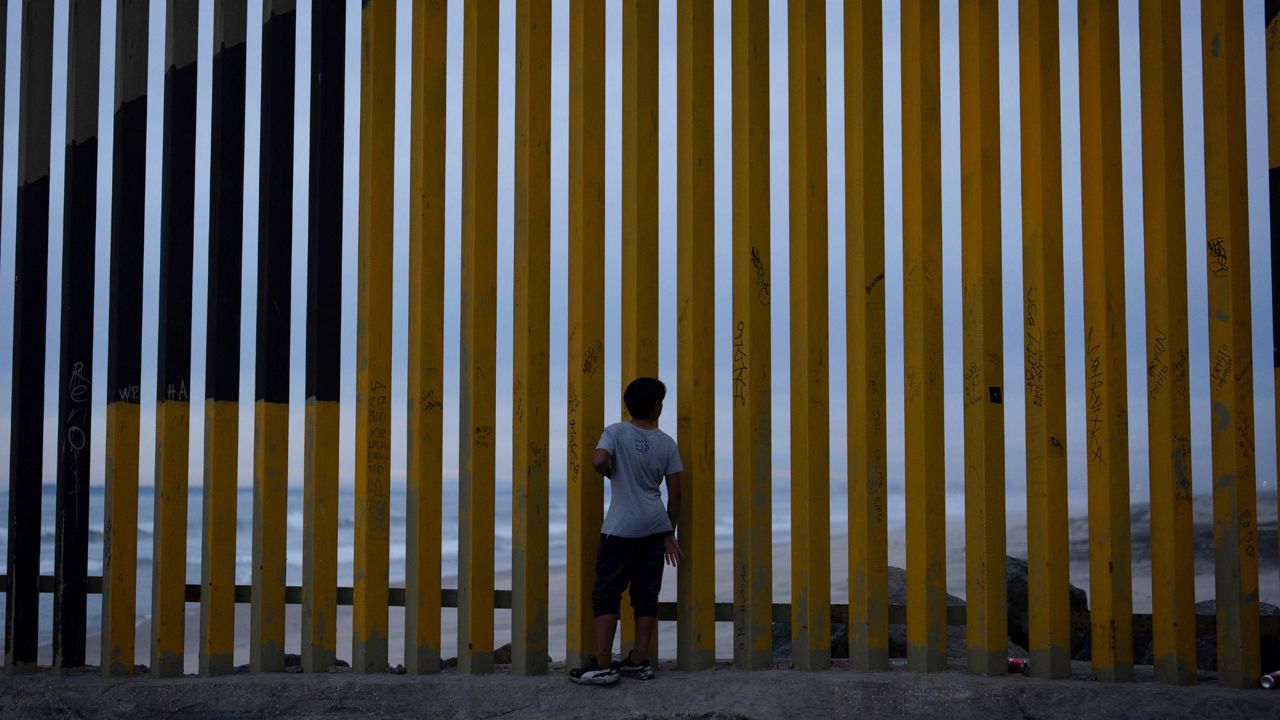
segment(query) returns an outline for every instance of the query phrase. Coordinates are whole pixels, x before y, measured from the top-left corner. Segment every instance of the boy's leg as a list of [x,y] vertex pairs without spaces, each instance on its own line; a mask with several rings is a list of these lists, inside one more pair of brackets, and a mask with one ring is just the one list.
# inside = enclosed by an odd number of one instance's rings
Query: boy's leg
[[627,574],[628,538],[624,538],[602,534],[596,564],[596,579],[592,594],[592,602],[595,619],[596,649],[596,660],[600,667],[607,667],[612,660],[612,647],[618,619],[622,591],[626,588]]
[[637,614],[635,618],[635,641],[633,651],[633,659],[638,662],[642,662],[648,658],[649,646],[657,620],[656,616],[642,616]]
[[618,613],[597,615],[595,618],[596,652],[597,663],[602,667],[607,667],[612,660],[612,649],[618,618]]
[[665,533],[641,538],[630,557],[630,597],[635,617],[635,640],[632,659],[640,663],[647,659],[657,620],[658,600],[663,574],[663,554]]

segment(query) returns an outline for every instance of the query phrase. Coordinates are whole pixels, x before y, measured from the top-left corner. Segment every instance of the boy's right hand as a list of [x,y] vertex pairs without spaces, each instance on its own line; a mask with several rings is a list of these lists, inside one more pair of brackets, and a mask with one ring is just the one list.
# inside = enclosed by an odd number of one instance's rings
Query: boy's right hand
[[684,557],[674,533],[667,536],[664,541],[664,552],[666,563],[674,567],[678,565],[678,561]]

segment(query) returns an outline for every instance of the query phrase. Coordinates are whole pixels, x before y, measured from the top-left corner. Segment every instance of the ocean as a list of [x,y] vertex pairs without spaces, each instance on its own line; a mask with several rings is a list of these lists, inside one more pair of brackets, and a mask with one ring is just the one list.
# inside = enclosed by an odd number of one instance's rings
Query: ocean
[[[150,614],[153,547],[154,487],[142,486],[139,491],[137,620],[144,620]],[[456,586],[458,548],[457,483],[445,481],[442,500],[442,587]],[[404,482],[392,487],[390,527],[389,572],[391,586],[403,586],[405,575],[406,504]],[[352,585],[354,556],[354,487],[346,485],[339,488],[338,557],[338,584]],[[288,537],[286,581],[294,586],[302,583],[303,488],[292,485],[288,495]],[[510,486],[497,485],[495,511],[495,569],[499,577],[510,571],[512,544],[512,502]],[[253,488],[244,485],[238,491],[236,584],[251,583],[252,512]],[[549,561],[552,567],[563,567],[566,560],[567,522],[566,492],[563,483],[551,485],[549,509]],[[189,489],[187,533],[187,583],[200,583],[203,487],[195,486]],[[43,486],[41,509],[41,575],[54,574],[56,495],[54,484]],[[102,575],[104,488],[93,485],[90,495],[89,575]],[[732,550],[732,487],[718,482],[716,490],[716,551]],[[773,530],[779,544],[790,542],[789,486],[775,482],[773,494]],[[832,533],[843,533],[847,527],[847,501],[843,482],[831,484]],[[42,647],[52,641],[52,595],[42,595],[39,636]],[[0,556],[7,556],[8,488],[0,492]],[[87,626],[92,635],[101,624],[101,597],[89,596]],[[901,496],[890,497],[890,527],[901,525],[903,506]],[[0,593],[0,610],[6,599]]]

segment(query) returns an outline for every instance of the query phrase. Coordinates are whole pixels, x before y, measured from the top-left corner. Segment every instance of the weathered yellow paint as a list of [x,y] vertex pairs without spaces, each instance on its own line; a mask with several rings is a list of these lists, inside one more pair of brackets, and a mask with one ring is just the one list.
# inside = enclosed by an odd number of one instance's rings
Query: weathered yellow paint
[[909,668],[916,671],[936,671],[946,669],[946,624],[945,497],[942,302],[941,144],[939,58],[939,6],[932,0],[904,0],[902,7],[902,118],[905,413],[906,435],[907,642]]
[[1071,676],[1071,628],[1068,566],[1065,347],[1062,236],[1062,161],[1060,118],[1059,20],[1056,0],[1025,0],[1019,4],[1023,250],[1023,301],[1027,477],[1029,636],[1032,675],[1058,679]]
[[595,652],[591,592],[595,577],[594,569],[603,515],[603,484],[589,462],[603,427],[604,359],[604,237],[605,5],[594,0],[570,0],[568,304],[567,349],[568,382],[567,387],[567,664],[573,668]]
[[827,273],[826,88],[825,0],[791,0],[788,5],[789,155],[790,240],[791,454],[792,663],[799,669],[818,670],[830,668],[830,520]]
[[[1269,183],[1272,191],[1270,212],[1273,238],[1280,229],[1280,200],[1275,191],[1280,188],[1280,7],[1272,4],[1267,8],[1276,12],[1268,21],[1265,32],[1265,40],[1267,71],[1267,102],[1269,158]],[[1275,333],[1273,339],[1274,380],[1280,387],[1280,333]],[[1279,274],[1273,268],[1273,313],[1277,310],[1276,287]],[[1280,447],[1280,403],[1276,403],[1277,426],[1277,447]],[[1273,267],[1279,262],[1276,257],[1280,252],[1273,248]],[[1280,503],[1280,493],[1276,499]],[[1273,316],[1273,329],[1276,322]]]
[[108,677],[132,674],[135,663],[139,441],[140,406],[132,402],[108,402],[106,408],[104,495],[104,537],[101,663],[103,675]]
[[1105,681],[1132,680],[1132,618],[1125,319],[1122,157],[1120,135],[1119,35],[1116,3],[1105,0],[1081,0],[1079,8],[1080,106],[1083,266],[1088,269],[1084,276],[1085,371],[1090,567],[1091,650],[1094,675]]
[[880,0],[871,0],[846,6],[844,18],[845,80],[846,264],[849,524],[849,641],[851,665],[860,670],[888,670],[887,503],[886,493],[885,288],[882,9]]
[[658,152],[658,4],[652,0],[623,0],[622,171],[622,213],[621,226],[622,272],[621,281],[622,297],[621,340],[623,388],[636,377],[656,377],[658,370],[658,335],[656,317],[658,306]]
[[156,484],[154,497],[151,653],[151,673],[157,677],[180,676],[184,671],[185,643],[185,611],[189,436],[189,401],[162,398],[157,404],[155,456]]
[[1201,10],[1204,105],[1207,268],[1209,307],[1209,349],[1213,479],[1218,670],[1220,682],[1233,687],[1251,687],[1259,681],[1260,662],[1256,498],[1247,173],[1245,69],[1242,4],[1233,0],[1204,0]]
[[340,403],[335,401],[321,401],[314,398],[308,398],[305,408],[304,467],[303,587],[301,652],[303,669],[307,672],[327,672],[336,660],[337,561],[339,448]]
[[715,403],[715,347],[709,340],[715,334],[714,58],[714,12],[710,3],[689,2],[678,4],[677,159],[678,185],[677,233],[678,379],[677,441],[681,450],[684,469],[681,478],[682,502],[676,530],[684,557],[677,569],[677,663],[682,670],[698,670],[713,667],[715,659]]
[[498,87],[498,0],[475,0],[465,5],[464,18],[462,217],[460,387],[458,645],[458,667],[462,672],[483,673],[493,670],[493,641],[495,432],[497,151]]
[[772,570],[770,298],[770,163],[769,6],[764,0],[734,0],[732,20],[732,120],[733,172],[732,331],[734,579],[734,661],[737,668],[754,669],[772,667]]
[[407,524],[405,667],[411,673],[432,673],[440,671],[440,616],[443,420],[445,191],[447,44],[447,3],[443,0],[415,0],[413,10],[413,63],[410,183],[409,318]]
[[258,400],[255,405],[254,463],[253,486],[251,599],[250,616],[250,667],[253,672],[282,672],[284,668],[285,610],[285,567],[287,542],[288,460],[288,404]]
[[[659,10],[657,0],[622,0],[623,81],[622,88],[622,199],[621,244],[622,254],[621,389],[638,377],[657,377],[659,340],[657,318],[660,277],[658,271],[659,244],[658,237],[658,22]],[[621,604],[621,652],[625,655],[633,645],[634,618],[628,593],[624,592]],[[658,656],[657,627],[655,623],[649,651],[651,657]],[[624,404],[622,410],[623,420],[630,419]]]
[[1150,473],[1153,643],[1156,678],[1169,683],[1194,683],[1196,679],[1196,638],[1192,490],[1186,242],[1183,152],[1181,18],[1179,5],[1158,0],[1142,0],[1140,7],[1140,58],[1142,113],[1149,463]]
[[206,399],[205,412],[202,563],[199,669],[202,675],[219,675],[233,672],[235,639],[234,598],[236,545],[239,402]]
[[512,474],[513,490],[512,669],[515,674],[543,674],[547,673],[549,497],[548,446],[550,275],[551,3],[547,0],[520,0],[517,4],[516,33],[515,188],[514,336]]
[[394,174],[395,40],[395,0],[366,0],[362,8],[359,231],[357,309],[356,458],[354,592],[352,669],[357,672],[385,672],[387,661],[390,446],[391,325]]
[[959,7],[962,210],[962,278],[963,316],[966,578],[968,670],[974,674],[1007,675],[1008,624],[1006,606],[1002,285],[1000,147],[999,14],[998,0],[961,0]]

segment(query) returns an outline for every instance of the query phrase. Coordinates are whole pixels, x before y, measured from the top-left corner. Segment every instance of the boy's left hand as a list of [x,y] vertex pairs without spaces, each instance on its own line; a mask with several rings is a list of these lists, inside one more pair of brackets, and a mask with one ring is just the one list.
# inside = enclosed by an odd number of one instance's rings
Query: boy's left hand
[[666,563],[674,567],[677,566],[679,561],[684,556],[674,534],[666,537],[664,541],[664,551]]

